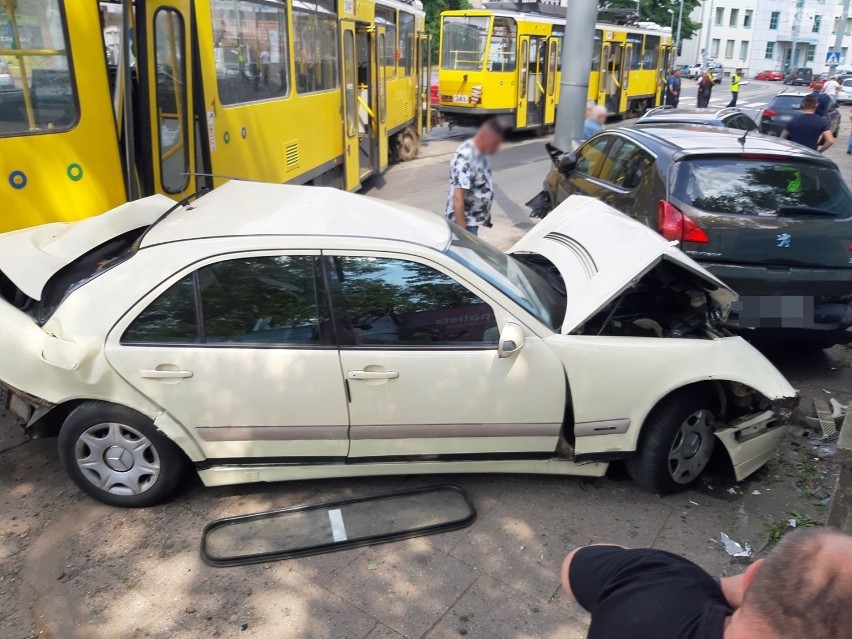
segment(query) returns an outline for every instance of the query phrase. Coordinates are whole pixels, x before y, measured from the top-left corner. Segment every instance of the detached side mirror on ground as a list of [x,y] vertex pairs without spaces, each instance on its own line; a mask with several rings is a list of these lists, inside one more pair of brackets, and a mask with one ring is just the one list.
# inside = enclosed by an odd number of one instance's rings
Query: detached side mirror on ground
[[499,358],[508,358],[520,351],[524,344],[524,332],[521,326],[512,322],[508,322],[503,328],[499,337],[498,352]]
[[577,165],[577,159],[575,155],[569,152],[561,156],[558,161],[556,166],[559,173],[563,175],[568,175],[574,171]]

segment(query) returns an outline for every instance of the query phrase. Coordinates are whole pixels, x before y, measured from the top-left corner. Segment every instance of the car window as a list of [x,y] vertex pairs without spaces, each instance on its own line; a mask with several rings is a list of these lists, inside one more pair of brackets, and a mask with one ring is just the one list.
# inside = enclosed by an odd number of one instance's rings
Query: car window
[[633,142],[616,137],[608,150],[599,175],[601,179],[625,189],[631,189],[637,187],[648,167],[653,163],[653,159],[644,151]]
[[707,212],[763,216],[792,215],[813,213],[834,214],[848,217],[852,211],[852,195],[837,169],[829,165],[796,161],[786,161],[782,158],[736,158],[689,159],[678,164],[673,195],[686,204]]
[[266,257],[233,259],[212,264],[199,269],[198,276],[204,331],[204,341],[210,343],[313,344],[321,343],[314,260],[311,256],[272,256]]
[[180,280],[165,291],[137,316],[125,331],[121,339],[121,343],[157,343],[191,343],[199,341],[196,307],[194,276],[190,274]]
[[122,336],[121,343],[150,344],[177,343],[292,345],[327,344],[329,330],[321,330],[320,313],[317,298],[314,257],[307,256],[272,256],[268,257],[231,259],[205,266],[171,286],[135,318]]
[[602,136],[593,141],[582,146],[577,153],[577,165],[575,171],[589,175],[594,177],[597,176],[604,156],[603,151],[610,140],[610,136]]
[[341,289],[346,323],[351,330],[356,346],[435,347],[496,346],[499,334],[492,308],[464,286],[430,266],[407,260],[377,257],[333,257],[335,277]]
[[751,119],[742,114],[734,114],[726,117],[724,121],[724,126],[730,128],[738,129],[747,131],[754,130],[756,127]]

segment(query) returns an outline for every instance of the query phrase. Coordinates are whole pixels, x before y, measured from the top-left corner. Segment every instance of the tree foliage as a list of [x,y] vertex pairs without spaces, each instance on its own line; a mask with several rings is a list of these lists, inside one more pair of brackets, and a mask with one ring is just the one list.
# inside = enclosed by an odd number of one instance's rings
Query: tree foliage
[[[674,14],[673,38],[676,37],[678,16],[680,11],[680,0],[640,0],[640,21],[653,21],[661,26],[669,26],[672,20],[672,15],[667,11],[672,10]],[[700,23],[692,22],[689,17],[693,10],[700,5],[700,0],[684,0],[683,7],[683,17],[681,29],[681,42],[691,38],[700,27]],[[636,9],[636,0],[600,0],[599,9],[612,8],[619,8]]]
[[473,7],[468,0],[423,0],[424,9],[426,14],[426,31],[432,36],[433,48],[434,52],[438,45],[440,30],[440,14],[444,11],[470,9]]

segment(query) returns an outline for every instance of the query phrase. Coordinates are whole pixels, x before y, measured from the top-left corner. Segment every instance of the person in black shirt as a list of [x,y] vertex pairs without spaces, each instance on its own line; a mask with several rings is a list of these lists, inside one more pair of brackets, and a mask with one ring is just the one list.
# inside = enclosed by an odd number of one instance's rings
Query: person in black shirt
[[831,99],[828,95],[822,93],[823,85],[820,81],[813,84],[811,95],[815,97],[817,102],[817,105],[815,110],[817,115],[824,116],[832,106]]
[[582,547],[569,554],[563,563],[561,574],[562,585],[568,595],[592,614],[588,639],[815,639],[836,639],[850,636],[852,619],[852,536],[827,528],[792,531],[780,541],[766,558],[754,562],[740,575],[716,579],[695,564],[675,554],[653,549],[630,549],[609,545]]
[[781,135],[782,138],[787,138],[794,142],[801,144],[809,148],[823,152],[834,143],[834,137],[830,129],[830,124],[827,118],[817,114],[817,98],[813,95],[808,95],[802,100],[801,107],[802,113],[789,122]]

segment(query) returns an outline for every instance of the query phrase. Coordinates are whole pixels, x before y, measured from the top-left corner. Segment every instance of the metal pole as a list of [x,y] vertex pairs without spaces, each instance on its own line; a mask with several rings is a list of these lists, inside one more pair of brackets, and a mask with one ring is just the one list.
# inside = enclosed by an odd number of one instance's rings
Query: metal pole
[[684,4],[684,0],[680,0],[680,6],[677,25],[676,44],[676,57],[680,55],[681,45],[681,33],[683,12]]
[[707,71],[710,52],[710,48],[714,11],[714,0],[711,0],[709,13],[707,23],[707,31],[705,35],[705,45],[702,57],[702,71]]
[[556,117],[554,145],[558,148],[566,151],[572,149],[572,141],[582,140],[586,103],[588,98],[590,71],[593,59],[598,5],[596,0],[568,0],[567,5],[565,31],[563,40],[562,67],[558,108]]
[[[840,21],[839,21],[833,50],[838,58],[839,58],[842,47],[842,43],[845,32],[845,26],[849,16],[850,8],[850,0],[845,0],[844,3]],[[836,74],[837,65],[830,65],[829,74],[829,78]]]
[[640,0],[636,0],[636,7],[637,19],[641,18],[641,13]]
[[[132,78],[133,70],[130,57],[130,38],[132,21],[131,16],[134,9],[133,0],[123,0],[122,9],[121,58],[124,65],[122,74],[124,79],[123,88],[123,109],[126,185],[127,200],[134,200],[139,197],[135,175],[134,112],[132,90]],[[134,32],[132,37],[136,38],[138,34]],[[140,76],[139,83],[144,80]]]

